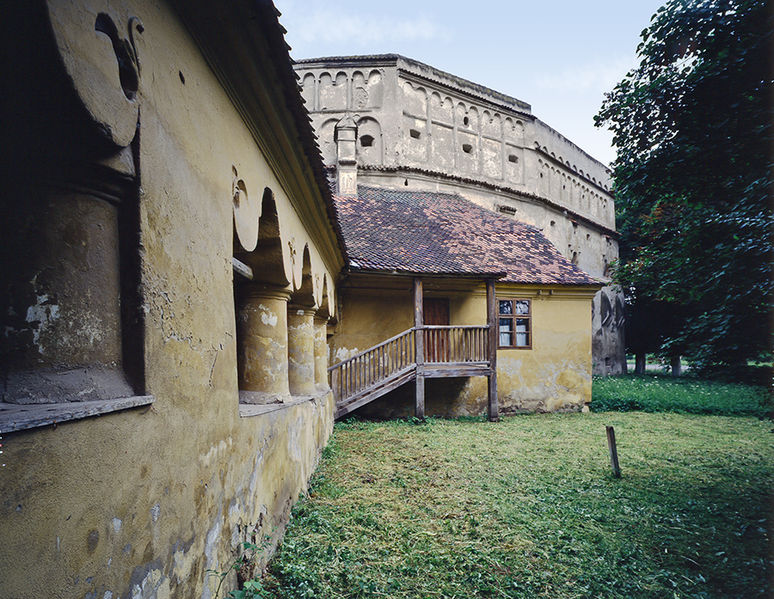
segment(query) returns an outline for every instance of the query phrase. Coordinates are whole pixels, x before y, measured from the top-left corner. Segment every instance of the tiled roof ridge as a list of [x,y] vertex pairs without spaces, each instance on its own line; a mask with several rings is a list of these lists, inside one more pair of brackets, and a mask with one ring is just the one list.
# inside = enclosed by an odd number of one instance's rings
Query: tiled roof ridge
[[602,284],[565,258],[538,228],[479,206],[457,193],[391,189],[360,184],[357,196],[335,196],[341,207],[344,234],[350,250],[350,270],[371,272],[476,275],[500,277],[505,271],[504,281],[513,283],[594,286]]
[[365,189],[375,191],[385,190],[400,194],[429,196],[436,200],[440,197],[444,197],[449,200],[458,202],[467,208],[477,211],[483,219],[497,219],[509,225],[514,225],[525,228],[541,235],[542,231],[539,227],[512,217],[505,216],[477,204],[466,198],[457,192],[441,191],[409,190],[396,190],[385,188],[376,185],[358,184],[358,190]]

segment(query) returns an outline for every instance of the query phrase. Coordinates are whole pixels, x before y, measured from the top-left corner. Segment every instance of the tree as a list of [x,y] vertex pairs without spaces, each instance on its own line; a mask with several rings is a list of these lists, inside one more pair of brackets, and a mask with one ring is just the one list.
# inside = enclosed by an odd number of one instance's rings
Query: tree
[[653,16],[638,48],[639,63],[606,97],[595,123],[612,129],[618,153],[613,168],[622,252],[614,274],[641,318],[654,305],[680,316],[660,330],[662,355],[685,355],[699,370],[727,370],[770,354],[769,310],[771,291],[772,212],[768,201],[771,184],[771,44],[774,22],[764,0],[671,0]]

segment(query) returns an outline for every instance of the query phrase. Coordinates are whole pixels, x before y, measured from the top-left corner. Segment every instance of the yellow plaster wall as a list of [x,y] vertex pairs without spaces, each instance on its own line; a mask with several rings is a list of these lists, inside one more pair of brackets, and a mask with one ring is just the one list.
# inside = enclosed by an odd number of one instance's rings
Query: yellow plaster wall
[[[303,491],[332,429],[333,405],[330,393],[322,393],[317,399],[260,416],[239,418],[232,274],[232,165],[257,197],[269,186],[277,199],[285,267],[296,287],[300,284],[302,247],[309,245],[318,302],[324,277],[334,307],[332,282],[340,264],[326,264],[290,202],[279,180],[174,12],[158,2],[126,2],[126,13],[141,16],[144,30],[137,46],[142,67],[139,98],[143,302],[146,313],[145,354],[147,392],[156,398],[153,406],[4,435],[0,487],[0,597],[212,598],[217,581],[206,570],[224,570],[234,560],[239,541],[267,538],[276,544],[295,498]],[[84,29],[94,35],[94,15],[105,3],[96,2]]]
[[346,359],[412,327],[414,323],[413,303],[411,291],[387,289],[347,289],[342,291],[339,319],[334,336],[329,342],[331,365]]
[[532,349],[499,349],[497,358],[498,374],[498,395],[501,411],[505,413],[516,411],[549,411],[578,410],[591,401],[591,303],[594,292],[578,295],[559,289],[551,290],[554,295],[548,295],[545,289],[538,296],[535,289],[503,286],[496,291],[501,298],[531,298],[533,336]]
[[[498,396],[501,413],[581,410],[591,399],[591,303],[595,290],[538,287],[498,283],[496,290],[498,298],[528,298],[532,300],[533,320],[533,349],[498,349]],[[332,341],[332,364],[361,351],[413,325],[413,305],[408,291],[362,290],[355,289],[343,290],[341,320]],[[485,376],[460,379],[426,379],[426,414],[447,417],[485,414],[487,403],[487,382]],[[474,291],[427,291],[427,297],[449,297],[451,324],[486,324],[486,301],[482,286]],[[413,413],[414,385],[409,383],[360,409],[363,415],[385,417],[405,417]]]

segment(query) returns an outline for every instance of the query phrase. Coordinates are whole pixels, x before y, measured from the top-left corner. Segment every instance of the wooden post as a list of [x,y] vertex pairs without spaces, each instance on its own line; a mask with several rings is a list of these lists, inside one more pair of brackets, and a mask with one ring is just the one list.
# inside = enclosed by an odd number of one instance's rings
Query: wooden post
[[606,429],[611,465],[614,478],[620,478],[621,475],[617,451],[614,428],[611,426],[606,426]]
[[499,411],[497,385],[497,369],[498,323],[496,299],[495,296],[495,281],[489,278],[486,282],[487,313],[488,335],[487,351],[490,368],[490,373],[488,377],[488,417],[491,422],[499,421]]
[[423,420],[425,416],[425,392],[424,369],[424,352],[423,307],[423,281],[419,278],[414,278],[413,283],[414,316],[415,336],[416,387],[415,408],[415,416]]

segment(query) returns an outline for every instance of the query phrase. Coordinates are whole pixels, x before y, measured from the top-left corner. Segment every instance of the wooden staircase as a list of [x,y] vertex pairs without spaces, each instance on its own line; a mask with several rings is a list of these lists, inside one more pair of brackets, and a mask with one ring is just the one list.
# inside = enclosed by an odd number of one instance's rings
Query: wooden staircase
[[491,327],[487,325],[419,325],[411,328],[372,347],[328,368],[329,383],[336,399],[336,420],[413,380],[424,385],[424,378],[479,376],[492,376],[491,343]]

